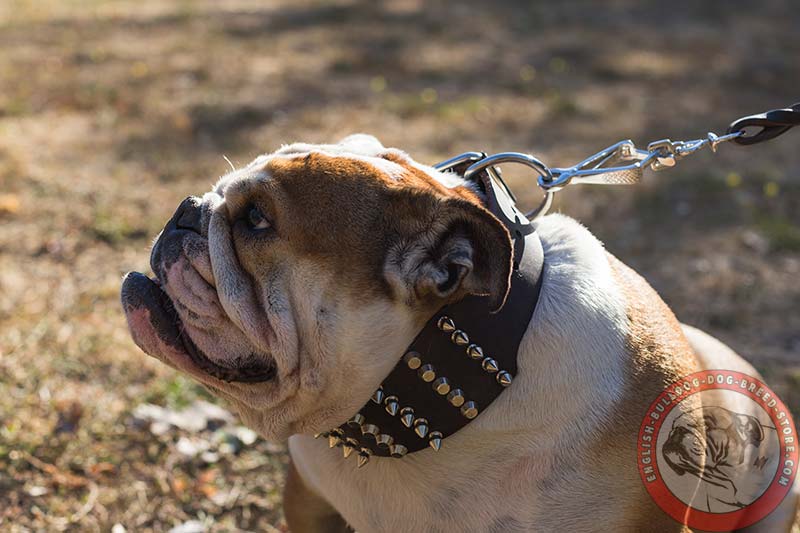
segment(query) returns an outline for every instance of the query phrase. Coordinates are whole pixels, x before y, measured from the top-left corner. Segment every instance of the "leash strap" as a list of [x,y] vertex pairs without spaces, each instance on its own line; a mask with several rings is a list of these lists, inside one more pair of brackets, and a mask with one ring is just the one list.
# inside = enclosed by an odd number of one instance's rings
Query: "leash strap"
[[728,128],[728,134],[736,133],[744,131],[748,128],[761,128],[757,133],[749,135],[746,133],[733,140],[738,145],[750,145],[760,143],[775,138],[791,129],[792,127],[800,125],[800,101],[787,108],[772,110],[759,114],[747,116],[734,121]]

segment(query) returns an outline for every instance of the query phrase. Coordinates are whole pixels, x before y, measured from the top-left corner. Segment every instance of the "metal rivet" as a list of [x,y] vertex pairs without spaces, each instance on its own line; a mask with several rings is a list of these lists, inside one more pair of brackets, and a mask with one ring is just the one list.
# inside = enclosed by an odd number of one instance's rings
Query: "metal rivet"
[[474,360],[481,360],[484,356],[482,348],[476,344],[473,343],[468,346],[466,350],[468,356]]
[[482,366],[485,371],[491,373],[498,372],[499,368],[496,361],[490,357],[486,357],[482,362]]
[[394,444],[390,446],[390,453],[392,457],[397,458],[401,458],[407,454],[408,450],[404,445],[400,444]]
[[497,374],[496,379],[501,386],[506,387],[510,386],[512,382],[512,377],[510,373],[506,371],[501,371]]
[[439,394],[443,396],[449,393],[451,389],[450,381],[445,377],[439,377],[434,381],[433,385],[433,389]]
[[360,468],[367,464],[372,453],[369,448],[362,447],[359,452],[358,463],[358,468]]
[[343,445],[343,454],[344,458],[348,458],[354,450],[358,449],[358,441],[352,438],[348,438]]
[[478,409],[477,404],[473,401],[467,401],[461,408],[461,412],[463,416],[464,416],[468,419],[472,419],[476,417],[478,413]]
[[371,399],[375,403],[380,404],[382,403],[385,396],[385,394],[382,388],[383,387],[381,387],[374,392]]
[[410,369],[414,370],[418,369],[421,365],[422,361],[421,357],[419,353],[414,351],[410,351],[405,354],[403,359],[404,361]]
[[423,418],[417,418],[414,422],[413,426],[416,433],[420,438],[425,438],[428,433],[429,429],[428,423],[427,419]]
[[376,442],[378,446],[384,447],[388,447],[392,445],[395,439],[390,435],[386,434],[381,434],[376,437]]
[[443,437],[442,433],[438,431],[432,431],[429,436],[429,443],[430,447],[437,451],[441,449]]
[[441,316],[437,322],[437,327],[441,330],[445,332],[450,332],[455,330],[455,323],[451,318],[446,316]]
[[408,428],[412,426],[414,418],[414,409],[410,407],[404,407],[400,412],[400,419],[404,426]]
[[433,381],[436,376],[434,367],[430,364],[426,364],[421,367],[417,372],[419,377],[424,381],[429,383]]
[[399,400],[397,396],[392,396],[387,397],[384,401],[385,407],[386,412],[395,417],[399,409]]
[[373,424],[365,424],[361,427],[362,435],[376,437],[380,432],[379,428]]
[[454,389],[447,395],[447,399],[454,407],[459,407],[463,405],[465,401],[464,392],[460,389]]
[[455,344],[461,346],[467,345],[469,342],[469,337],[464,331],[460,330],[454,330],[451,335],[451,341]]
[[364,424],[365,420],[365,416],[360,413],[356,413],[347,423],[348,425],[352,427],[358,427]]

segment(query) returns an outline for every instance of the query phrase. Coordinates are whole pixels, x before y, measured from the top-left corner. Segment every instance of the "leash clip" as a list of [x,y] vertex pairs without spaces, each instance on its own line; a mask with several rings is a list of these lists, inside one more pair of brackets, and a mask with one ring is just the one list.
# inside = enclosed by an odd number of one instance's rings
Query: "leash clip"
[[[686,141],[659,140],[649,143],[646,150],[637,149],[632,140],[624,140],[612,145],[571,167],[565,168],[550,168],[529,153],[505,152],[489,156],[481,152],[468,152],[433,166],[439,171],[458,171],[463,168],[463,178],[470,179],[477,173],[485,170],[491,178],[500,183],[512,200],[517,201],[510,189],[502,179],[498,165],[506,163],[522,164],[537,173],[537,185],[545,192],[539,207],[525,214],[531,220],[545,214],[552,204],[554,194],[570,184],[626,185],[641,182],[645,168],[658,171],[674,167],[677,161],[706,147],[715,153],[719,144],[730,141],[743,145],[758,143],[778,136],[795,126],[800,126],[800,102],[789,107],[742,118],[732,123],[725,135],[719,136],[712,132],[707,133],[705,138]],[[749,134],[746,128],[762,128],[756,134]]]

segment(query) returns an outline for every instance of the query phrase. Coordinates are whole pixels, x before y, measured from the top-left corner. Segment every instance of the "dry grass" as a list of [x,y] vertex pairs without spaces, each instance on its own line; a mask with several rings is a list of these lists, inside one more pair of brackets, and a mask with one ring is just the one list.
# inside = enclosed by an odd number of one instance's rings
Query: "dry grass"
[[[149,240],[183,197],[206,189],[226,168],[223,154],[239,164],[291,140],[327,141],[365,130],[429,163],[464,150],[532,150],[553,165],[566,165],[621,138],[648,140],[700,136],[743,114],[788,104],[797,99],[800,13],[791,0],[729,1],[642,2],[623,0],[601,9],[591,2],[456,2],[431,6],[415,0],[372,2],[215,2],[7,0],[0,5],[0,331],[0,530],[108,530],[118,522],[135,531],[162,530],[194,517],[218,530],[282,528],[278,493],[285,459],[282,449],[260,441],[237,455],[210,464],[175,454],[176,433],[158,438],[132,420],[131,411],[142,402],[181,406],[203,394],[197,387],[142,355],[129,340],[117,299],[120,277],[126,270],[147,268]],[[800,407],[800,159],[795,132],[769,144],[750,148],[724,147],[717,156],[700,155],[634,189],[571,191],[561,198],[560,209],[581,219],[620,257],[644,274],[685,321],[704,327],[750,358],[797,413]],[[527,202],[536,197],[530,182],[519,176],[513,186]]]

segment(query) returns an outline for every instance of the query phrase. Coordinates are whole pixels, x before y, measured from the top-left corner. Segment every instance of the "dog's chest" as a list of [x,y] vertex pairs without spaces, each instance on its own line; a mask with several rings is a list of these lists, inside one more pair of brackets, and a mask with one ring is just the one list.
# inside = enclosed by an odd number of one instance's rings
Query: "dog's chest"
[[377,460],[358,470],[355,461],[343,461],[339,449],[328,450],[326,443],[305,437],[293,437],[290,441],[292,454],[303,478],[331,504],[357,531],[528,531],[532,529],[540,510],[536,503],[541,485],[547,482],[553,466],[548,459],[531,454],[522,456],[503,450],[495,460],[485,457],[490,451],[475,450],[476,456],[456,457],[424,451],[395,463],[391,460]]

